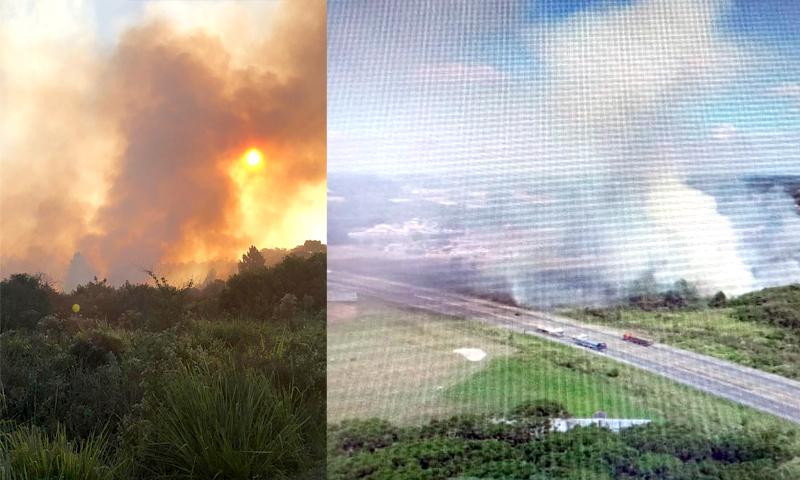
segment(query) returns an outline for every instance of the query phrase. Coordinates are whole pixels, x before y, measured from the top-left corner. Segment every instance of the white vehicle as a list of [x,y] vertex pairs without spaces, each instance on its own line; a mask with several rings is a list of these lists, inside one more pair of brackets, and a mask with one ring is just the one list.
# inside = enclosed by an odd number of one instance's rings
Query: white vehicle
[[564,330],[560,328],[555,327],[551,327],[543,325],[537,325],[536,330],[542,333],[553,336],[560,337],[564,335]]

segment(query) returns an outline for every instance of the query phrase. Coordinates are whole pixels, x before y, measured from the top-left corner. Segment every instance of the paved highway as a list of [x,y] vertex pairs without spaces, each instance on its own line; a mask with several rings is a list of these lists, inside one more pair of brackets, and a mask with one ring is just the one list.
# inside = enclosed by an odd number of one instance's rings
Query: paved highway
[[[560,316],[507,305],[484,299],[372,277],[337,271],[328,271],[328,286],[351,289],[365,296],[372,296],[390,302],[448,315],[473,318],[516,331],[537,336],[578,348],[628,364],[727,399],[800,424],[800,382],[711,357],[659,344],[646,347],[621,340],[622,332],[602,326],[588,324]],[[604,352],[598,352],[575,345],[569,337],[583,333],[592,339],[606,343],[608,347]],[[535,331],[537,325],[563,328],[565,337],[554,337]]]

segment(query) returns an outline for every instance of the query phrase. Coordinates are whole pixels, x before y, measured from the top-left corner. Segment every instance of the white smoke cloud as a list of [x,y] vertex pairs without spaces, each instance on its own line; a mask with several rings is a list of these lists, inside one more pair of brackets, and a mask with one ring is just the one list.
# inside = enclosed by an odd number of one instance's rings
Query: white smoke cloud
[[719,213],[714,198],[688,185],[683,167],[684,158],[677,157],[670,143],[681,142],[680,107],[727,83],[741,71],[742,49],[715,33],[715,21],[726,6],[724,1],[652,0],[604,13],[586,12],[533,33],[533,48],[545,65],[548,86],[535,106],[542,114],[541,126],[531,134],[544,140],[550,149],[542,154],[574,168],[573,183],[586,186],[581,202],[561,204],[566,222],[562,242],[575,242],[574,253],[587,254],[587,245],[573,239],[595,234],[589,250],[599,255],[598,265],[604,265],[609,280],[622,285],[648,269],[654,269],[665,282],[683,277],[700,283],[706,290],[721,289],[735,293],[753,288],[753,277],[738,251],[739,241],[730,221]]
[[[461,48],[444,42],[441,50],[397,41],[392,48],[403,49],[403,57],[376,54],[356,62],[345,54],[366,41],[359,35],[366,30],[387,39],[402,39],[417,31],[440,31],[437,16],[392,19],[383,30],[368,29],[370,18],[330,24],[331,56],[342,61],[332,70],[329,123],[338,133],[329,146],[329,174],[351,169],[395,175],[417,198],[425,189],[446,191],[448,203],[426,217],[409,201],[404,214],[458,227],[445,244],[431,245],[426,252],[473,260],[486,279],[502,279],[520,302],[544,298],[542,281],[575,288],[572,302],[584,294],[599,298],[619,293],[642,273],[653,270],[659,282],[668,283],[683,278],[699,283],[704,291],[740,292],[798,278],[791,250],[800,251],[800,237],[790,238],[796,221],[789,196],[775,190],[775,203],[735,207],[697,177],[743,178],[751,173],[786,173],[800,165],[797,137],[780,131],[755,131],[736,118],[708,117],[714,98],[726,97],[728,102],[763,101],[767,72],[782,68],[776,53],[720,30],[720,22],[732,4],[727,0],[644,0],[619,7],[590,9],[553,21],[526,23],[515,9],[501,16],[504,32],[492,31],[488,43],[485,27],[462,26],[450,35],[463,40]],[[773,240],[757,240],[743,229],[748,225],[765,225],[773,221],[781,201],[781,225],[767,230]],[[488,203],[471,202],[477,209],[468,208],[465,191],[489,191]],[[774,98],[791,99],[796,92],[792,82],[770,91]],[[490,90],[468,72],[495,72]],[[521,38],[531,58],[528,71],[521,70],[525,55],[517,50]],[[353,76],[365,84],[371,95],[351,89]],[[725,194],[747,195],[747,186],[737,185]],[[453,58],[472,63],[458,73]],[[765,252],[771,243],[780,254],[775,259]],[[493,15],[473,12],[476,19]],[[431,78],[438,71],[444,79]],[[351,10],[348,18],[360,18]]]

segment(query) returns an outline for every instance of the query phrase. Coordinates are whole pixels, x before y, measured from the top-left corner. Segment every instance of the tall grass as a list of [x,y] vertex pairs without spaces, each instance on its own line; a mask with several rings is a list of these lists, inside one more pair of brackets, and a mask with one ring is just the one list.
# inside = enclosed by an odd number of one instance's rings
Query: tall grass
[[59,480],[109,480],[113,478],[113,471],[104,462],[106,455],[106,440],[104,435],[92,436],[80,442],[69,441],[63,428],[58,428],[54,436],[49,437],[37,427],[21,427],[10,432],[0,435],[0,476],[5,480],[32,480],[36,479]]
[[269,377],[251,372],[226,368],[213,371],[186,371],[166,385],[160,406],[153,411],[148,442],[141,452],[143,463],[152,475],[160,477],[191,479],[276,479],[287,478],[302,469],[306,452],[302,431],[306,417],[301,413],[299,393],[294,389],[276,389]]

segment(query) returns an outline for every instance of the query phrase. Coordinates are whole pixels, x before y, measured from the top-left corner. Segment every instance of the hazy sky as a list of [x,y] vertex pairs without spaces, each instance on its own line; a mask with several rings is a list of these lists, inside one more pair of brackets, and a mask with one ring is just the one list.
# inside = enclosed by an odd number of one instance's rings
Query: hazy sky
[[[332,1],[328,18],[328,175],[347,172],[374,173],[401,181],[408,197],[386,200],[406,202],[397,219],[372,215],[376,221],[348,234],[351,241],[363,243],[388,231],[394,235],[384,248],[423,257],[421,265],[442,251],[450,261],[479,262],[484,278],[501,279],[518,299],[534,298],[545,272],[554,272],[581,288],[588,280],[590,289],[621,288],[649,269],[664,283],[685,277],[706,289],[738,293],[767,285],[800,280],[800,219],[793,199],[778,185],[759,192],[744,183],[750,175],[800,174],[800,3],[792,1],[678,0],[599,1],[384,1],[366,2]],[[359,189],[351,187],[348,194],[333,192],[339,212],[355,211]],[[439,210],[411,210],[426,197],[434,198]],[[417,248],[426,239],[436,251]]]
[[511,169],[553,172],[604,156],[624,156],[626,165],[642,161],[624,150],[634,145],[667,143],[672,151],[668,165],[686,171],[749,171],[800,172],[800,4],[794,1],[654,0],[625,1],[531,0],[523,2],[402,2],[331,2],[329,9],[329,159],[331,172],[348,170],[390,172],[448,171],[454,168],[478,173],[499,162]]
[[[291,247],[309,239],[325,239],[325,2],[262,1],[216,2],[28,1],[2,2],[2,68],[3,120],[0,195],[3,276],[16,271],[43,271],[58,281],[75,251],[81,251],[100,275],[108,275],[110,280],[137,279],[146,267],[182,276],[202,276],[209,263],[234,260],[250,245]],[[249,148],[260,148],[265,159],[258,165],[249,165],[242,157]]]

